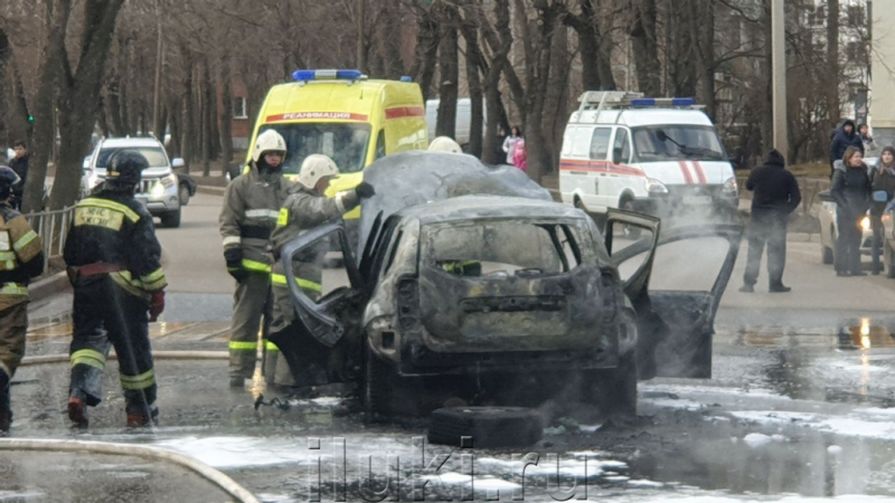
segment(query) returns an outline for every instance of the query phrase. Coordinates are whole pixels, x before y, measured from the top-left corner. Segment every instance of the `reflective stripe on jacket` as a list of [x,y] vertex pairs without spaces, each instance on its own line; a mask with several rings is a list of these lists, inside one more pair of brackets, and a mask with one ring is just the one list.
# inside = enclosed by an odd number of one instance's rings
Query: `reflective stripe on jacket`
[[43,269],[43,262],[42,243],[40,238],[30,225],[25,217],[4,202],[0,204],[0,311],[29,300],[27,286],[31,278],[40,274]]
[[227,187],[219,219],[223,248],[241,247],[243,256],[242,268],[256,272],[269,272],[272,259],[268,249],[270,235],[275,226],[280,208],[287,197],[287,189],[290,184],[280,173],[261,175],[253,162],[250,171],[246,174],[235,179]]

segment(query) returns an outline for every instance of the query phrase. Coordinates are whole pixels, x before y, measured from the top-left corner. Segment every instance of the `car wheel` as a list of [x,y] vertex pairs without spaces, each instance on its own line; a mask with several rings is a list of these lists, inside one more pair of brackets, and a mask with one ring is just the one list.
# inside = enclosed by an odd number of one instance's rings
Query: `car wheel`
[[632,416],[636,415],[637,392],[637,369],[635,352],[633,351],[620,358],[618,366],[611,369],[598,369],[585,372],[582,383],[584,387],[583,396],[605,416],[618,415]]
[[181,221],[181,209],[178,208],[177,210],[163,214],[160,217],[162,225],[169,228],[179,228]]
[[821,255],[822,263],[828,265],[833,263],[834,261],[833,251],[832,248],[821,245]]
[[467,437],[473,442],[470,447],[483,448],[518,447],[530,446],[542,438],[543,428],[540,416],[535,409],[520,407],[446,407],[433,411],[430,418],[430,426],[428,432],[428,441],[435,444],[442,444],[460,447],[462,437]]
[[189,187],[185,184],[180,184],[179,186],[178,193],[180,201],[180,206],[184,206],[188,205],[190,198],[190,194]]

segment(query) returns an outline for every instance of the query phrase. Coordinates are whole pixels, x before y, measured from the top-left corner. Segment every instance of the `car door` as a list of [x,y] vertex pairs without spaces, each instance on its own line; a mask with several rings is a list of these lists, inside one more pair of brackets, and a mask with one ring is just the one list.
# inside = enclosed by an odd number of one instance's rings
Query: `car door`
[[328,291],[318,298],[312,298],[294,281],[287,282],[295,311],[304,328],[324,346],[334,347],[347,337],[353,340],[359,332],[359,322],[365,302],[365,288],[350,246],[343,222],[339,221],[315,228],[299,235],[283,246],[280,259],[287,278],[296,277],[294,269],[294,261],[326,246],[330,239],[337,243],[336,249],[341,250],[349,284]]
[[625,240],[622,247],[617,244],[623,233],[613,228],[620,225],[637,225],[644,230],[648,227],[641,216],[614,212],[609,217],[613,223],[607,226],[606,241],[613,262],[619,270],[625,292],[632,302],[638,317],[638,369],[641,380],[657,376],[711,378],[712,346],[715,314],[733,270],[742,236],[742,226],[717,224],[693,225],[661,230],[656,226],[656,236],[646,235],[635,241]]

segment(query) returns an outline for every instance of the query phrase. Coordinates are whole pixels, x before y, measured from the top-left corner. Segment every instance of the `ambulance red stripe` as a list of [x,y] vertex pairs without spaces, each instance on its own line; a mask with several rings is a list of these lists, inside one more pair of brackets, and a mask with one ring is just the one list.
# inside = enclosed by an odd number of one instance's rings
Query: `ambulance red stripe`
[[678,161],[679,167],[687,184],[693,184],[693,178],[685,161],[681,160]]
[[699,183],[704,185],[707,184],[707,179],[703,168],[698,160],[691,161],[692,162],[696,172]]
[[621,164],[616,164],[609,161],[570,160],[560,160],[560,171],[577,171],[600,172],[615,174],[622,174],[645,177],[646,176],[642,169],[632,166]]
[[385,110],[385,115],[386,119],[394,119],[406,117],[415,117],[424,115],[424,108],[417,106],[406,106],[404,107],[393,107]]

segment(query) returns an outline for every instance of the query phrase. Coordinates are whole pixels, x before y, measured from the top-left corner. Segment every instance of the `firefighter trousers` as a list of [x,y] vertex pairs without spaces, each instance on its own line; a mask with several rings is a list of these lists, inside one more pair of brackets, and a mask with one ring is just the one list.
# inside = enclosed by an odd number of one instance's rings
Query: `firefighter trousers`
[[27,302],[21,302],[0,311],[0,369],[11,379],[14,375],[19,364],[24,356],[25,351],[27,324]]
[[270,282],[269,275],[255,272],[250,272],[243,281],[238,283],[234,296],[234,309],[231,327],[229,347],[230,360],[229,373],[231,378],[237,377],[250,378],[254,372],[259,340],[258,333],[262,317],[266,310],[269,303],[270,289]]
[[70,350],[71,370],[70,396],[81,398],[89,405],[95,406],[101,401],[103,372],[110,347],[114,347],[117,355],[121,385],[123,389],[128,411],[145,411],[155,402],[157,390],[148,331],[148,301],[129,293],[117,285],[109,276],[105,274],[76,280],[74,287],[73,322],[74,328]]

